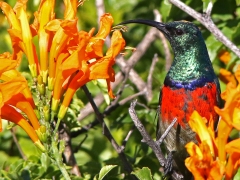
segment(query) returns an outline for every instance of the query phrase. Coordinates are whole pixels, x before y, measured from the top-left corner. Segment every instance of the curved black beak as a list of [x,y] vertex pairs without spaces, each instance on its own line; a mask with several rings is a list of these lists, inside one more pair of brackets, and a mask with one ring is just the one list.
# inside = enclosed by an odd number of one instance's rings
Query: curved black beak
[[120,23],[117,25],[120,25],[132,23],[136,23],[148,25],[156,28],[165,34],[166,32],[167,34],[166,27],[165,29],[166,25],[163,23],[152,20],[141,19],[137,19],[135,20],[128,20]]

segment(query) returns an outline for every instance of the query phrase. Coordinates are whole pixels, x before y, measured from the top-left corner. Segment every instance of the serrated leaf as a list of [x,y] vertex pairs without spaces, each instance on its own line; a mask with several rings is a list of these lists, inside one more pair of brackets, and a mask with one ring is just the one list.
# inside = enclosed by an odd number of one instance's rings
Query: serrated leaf
[[100,171],[98,180],[102,180],[111,170],[117,166],[118,165],[107,165],[103,167],[103,169],[102,167]]
[[142,167],[144,168],[135,171],[130,174],[134,174],[139,180],[153,180],[152,177],[150,169],[147,167]]

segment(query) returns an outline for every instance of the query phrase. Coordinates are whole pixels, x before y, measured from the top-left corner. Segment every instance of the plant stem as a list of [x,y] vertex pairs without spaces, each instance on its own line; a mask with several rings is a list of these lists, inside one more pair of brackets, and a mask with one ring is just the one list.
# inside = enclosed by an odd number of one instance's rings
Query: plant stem
[[61,119],[58,118],[57,122],[55,126],[54,135],[57,133],[61,120]]
[[71,180],[71,179],[62,161],[62,153],[60,153],[58,148],[57,145],[58,144],[57,141],[53,140],[55,139],[53,137],[52,141],[53,139],[52,144],[52,150],[55,162],[56,162],[65,180]]

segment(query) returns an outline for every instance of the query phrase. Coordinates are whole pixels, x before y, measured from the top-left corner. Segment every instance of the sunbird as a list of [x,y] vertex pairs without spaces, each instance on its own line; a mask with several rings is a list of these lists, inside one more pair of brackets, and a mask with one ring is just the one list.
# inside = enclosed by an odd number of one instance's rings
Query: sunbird
[[[171,129],[165,138],[164,143],[168,151],[172,154],[174,162],[173,163],[181,173],[186,180],[192,179],[192,176],[185,166],[184,161],[188,156],[185,146],[190,141],[196,142],[196,134],[191,129],[188,124],[189,118],[195,109],[202,117],[205,117],[208,121],[211,117],[217,123],[219,118],[218,114],[214,111],[214,106],[220,106],[221,102],[220,97],[220,88],[219,81],[214,72],[209,56],[204,39],[198,27],[191,22],[183,21],[177,21],[164,23],[151,20],[139,19],[131,20],[125,21],[119,24],[138,23],[148,25],[156,28],[163,33],[170,43],[172,49],[174,54],[174,58],[171,66],[165,78],[163,86],[161,89],[159,100],[160,110],[157,134],[157,138],[161,136],[169,126],[174,119],[177,118],[177,122]],[[167,169],[167,171],[171,171],[171,169]]]

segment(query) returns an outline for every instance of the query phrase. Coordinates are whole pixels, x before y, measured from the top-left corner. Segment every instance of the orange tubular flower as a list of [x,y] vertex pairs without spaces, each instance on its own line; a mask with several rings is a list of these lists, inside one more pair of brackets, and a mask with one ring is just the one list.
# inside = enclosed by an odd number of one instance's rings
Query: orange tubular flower
[[66,30],[64,29],[70,25],[73,27],[70,29],[77,31],[76,25],[77,21],[76,13],[78,4],[77,0],[71,0],[73,1],[68,0],[64,0],[64,5],[65,3],[66,9],[64,15],[64,19],[65,20],[61,21],[54,20],[48,23],[51,25],[47,25],[46,29],[50,30],[49,27],[58,27],[54,36],[52,42],[49,59],[49,73],[48,86],[49,90],[53,90],[54,83],[56,74],[56,62],[58,59],[59,54],[63,51],[65,47],[67,42],[73,37],[73,32],[69,31],[64,31]]
[[[40,110],[40,122],[47,124],[49,119],[50,115],[44,112],[44,107],[47,107],[47,111],[56,113],[59,108],[59,104],[61,103],[60,109],[57,116],[61,120],[64,116],[76,90],[91,80],[101,79],[105,79],[108,86],[108,93],[111,98],[114,98],[110,83],[115,80],[115,74],[112,67],[115,63],[115,58],[124,47],[125,43],[120,31],[114,31],[111,40],[111,44],[105,55],[103,52],[104,41],[111,31],[113,20],[112,16],[107,13],[102,16],[100,20],[100,27],[98,32],[93,38],[94,28],[87,32],[78,30],[77,7],[84,1],[72,0],[64,0],[65,8],[63,19],[55,19],[54,7],[55,5],[55,0],[41,0],[38,11],[34,13],[34,19],[33,24],[29,25],[28,16],[26,11],[27,0],[17,0],[13,9],[6,2],[0,2],[0,7],[6,16],[10,26],[9,33],[12,42],[13,54],[8,53],[0,54],[0,116],[21,126],[28,134],[35,143],[39,141],[35,133],[42,139],[40,124],[34,110]],[[33,100],[31,92],[27,81],[17,69],[21,61],[23,52],[28,60],[30,72],[34,80],[34,89],[36,93],[35,97],[39,101],[43,101],[38,103],[39,107],[36,106]],[[36,48],[32,41],[35,36],[39,46],[39,59]],[[8,118],[3,110],[10,112],[13,108],[12,116]],[[51,99],[52,105],[47,105]],[[46,93],[46,87],[50,92]],[[49,126],[44,126],[46,127],[52,130]],[[20,113],[24,114],[25,119]]]
[[88,61],[92,59],[87,59],[83,61],[82,60],[82,64],[81,68],[77,74],[72,80],[70,83],[65,95],[63,102],[60,108],[58,116],[61,120],[64,116],[71,100],[76,90],[88,82],[95,79],[106,79],[108,86],[108,90],[110,97],[114,98],[110,85],[111,84],[109,83],[114,81],[114,72],[112,68],[113,64],[115,63],[114,59],[124,47],[125,43],[124,39],[123,39],[121,34],[120,31],[115,31],[113,34],[111,41],[111,45],[105,56],[99,59],[96,59],[93,63]]
[[220,170],[220,165],[218,161],[214,161],[209,146],[206,142],[207,141],[204,141],[198,146],[192,142],[188,143],[186,146],[187,150],[190,155],[190,157],[185,160],[185,164],[186,166],[193,175],[196,180],[221,180],[223,175]]
[[219,78],[225,83],[227,83],[231,82],[235,85],[237,85],[237,82],[233,74],[229,71],[225,69],[221,68],[220,71],[220,73]]
[[19,52],[20,50],[24,52],[28,56],[29,66],[32,76],[35,77],[37,76],[37,72],[38,62],[35,49],[33,48],[32,37],[32,36],[28,22],[26,11],[26,5],[27,1],[25,0],[18,0],[13,10],[10,6],[3,2],[0,2],[0,7],[6,15],[11,26],[11,28],[9,31],[9,33],[11,37],[14,49],[14,52],[13,57],[15,58]]
[[[27,100],[22,93],[24,90],[24,89],[28,88],[28,87],[25,81],[20,77],[16,77],[16,78],[6,82],[0,84],[0,90],[1,94],[0,103],[0,108],[6,104],[12,105],[18,108],[28,115],[28,117],[32,124],[35,130],[38,130],[40,127],[38,120],[31,105]],[[1,108],[0,111],[2,112]]]
[[1,107],[1,116],[2,118],[12,122],[18,125],[24,129],[24,130],[29,136],[32,140],[36,146],[44,152],[45,150],[44,146],[41,143],[36,133],[32,127],[23,117],[23,116],[12,107],[8,105],[5,105]]
[[50,36],[50,32],[45,29],[45,27],[49,21],[51,21],[55,15],[53,11],[54,9],[55,1],[53,0],[42,0],[40,4],[39,8],[37,12],[35,12],[35,21],[33,25],[33,28],[35,28],[38,34],[39,39],[39,43],[40,63],[40,70],[41,68],[40,74],[41,74],[43,78],[43,82],[45,83],[47,82],[48,66],[48,54],[49,46],[51,45],[49,42]]
[[208,128],[205,123],[206,119],[201,117],[196,111],[194,111],[191,116],[189,122],[189,124],[192,129],[199,137],[200,141],[200,145],[198,146],[192,142],[188,143],[186,146],[186,148],[190,156],[190,157],[185,160],[185,164],[187,168],[191,171],[194,176],[195,179],[203,180],[208,179],[217,179],[221,180],[223,173],[221,169],[221,165],[220,162],[214,159],[217,152],[215,152],[215,143],[216,143],[214,138],[213,120],[210,119]]
[[221,61],[226,64],[231,60],[231,56],[229,52],[225,50],[221,51],[218,55],[218,56],[220,60]]
[[[225,101],[225,106],[221,109],[215,106],[215,111],[219,114],[220,118],[217,130],[218,130],[217,137],[214,137],[213,124],[205,125],[204,121],[202,121],[202,117],[198,115],[194,112],[191,117],[189,123],[191,127],[197,134],[200,138],[200,145],[198,146],[193,143],[190,143],[186,145],[187,150],[191,156],[184,161],[187,167],[193,174],[195,178],[202,177],[198,179],[205,177],[208,179],[222,179],[223,175],[225,175],[225,179],[229,180],[232,179],[240,166],[240,148],[239,144],[240,142],[240,138],[233,140],[229,142],[229,135],[233,129],[240,131],[240,69],[240,65],[239,65],[235,74],[235,76],[238,82],[238,85],[234,84],[230,81],[227,85],[226,91],[221,94],[222,97]],[[214,144],[215,154],[210,154],[212,155],[210,159],[206,157],[208,157],[209,152],[212,152],[211,144]],[[207,170],[203,172],[201,168],[201,164],[208,162],[206,167],[208,167]],[[214,172],[214,176],[211,175],[211,171]],[[205,151],[204,149],[210,149]]]

